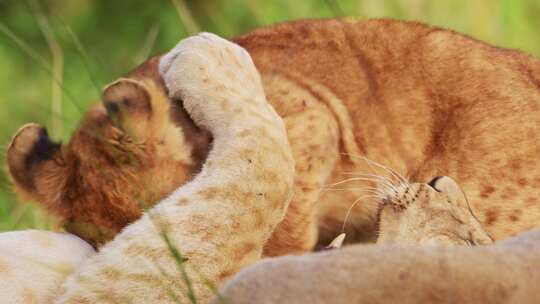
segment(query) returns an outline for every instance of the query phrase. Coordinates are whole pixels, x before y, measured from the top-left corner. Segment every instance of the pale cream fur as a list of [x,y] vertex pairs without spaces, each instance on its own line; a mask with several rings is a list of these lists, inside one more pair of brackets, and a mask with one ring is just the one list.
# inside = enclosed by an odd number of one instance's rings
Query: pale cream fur
[[[283,122],[266,101],[260,78],[247,52],[238,46],[214,35],[205,33],[184,40],[161,61],[160,69],[172,98],[183,100],[185,108],[198,126],[208,129],[214,136],[212,149],[202,170],[194,180],[183,186],[149,211],[139,220],[125,229],[111,242],[102,248],[98,254],[91,258],[74,274],[68,278],[63,287],[65,291],[56,303],[114,303],[118,302],[141,303],[173,303],[176,296],[185,303],[187,287],[165,242],[162,230],[187,260],[183,264],[192,281],[195,297],[204,304],[213,293],[205,282],[218,285],[229,276],[260,258],[263,244],[284,214],[292,193],[294,166]],[[243,154],[245,158],[238,158],[238,152],[247,147],[254,147]],[[254,223],[254,218],[262,218],[264,223]]]
[[57,297],[62,283],[68,275],[72,273],[82,262],[95,253],[92,247],[82,240],[71,234],[34,230],[0,233],[0,302],[12,304],[43,303],[50,303]]
[[[538,303],[540,292],[538,285],[540,278],[540,228],[489,246],[422,246],[398,244],[376,245],[353,245],[340,250],[333,250],[300,256],[291,256],[264,260],[242,271],[226,283],[221,292],[224,299],[231,303],[239,304],[256,303],[260,304],[281,303],[296,304],[311,303],[315,304],[324,303],[370,303],[374,304],[385,303],[413,304],[450,303],[475,304],[480,303],[513,303],[517,304]],[[216,300],[212,303],[222,303]]]

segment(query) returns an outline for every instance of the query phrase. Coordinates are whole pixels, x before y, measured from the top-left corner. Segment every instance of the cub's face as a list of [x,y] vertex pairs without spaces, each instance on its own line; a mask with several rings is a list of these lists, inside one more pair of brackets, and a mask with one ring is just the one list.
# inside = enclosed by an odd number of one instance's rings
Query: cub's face
[[45,129],[37,124],[27,124],[16,133],[9,147],[7,158],[9,172],[17,192],[24,198],[39,202],[49,211],[59,216],[63,221],[67,230],[98,246],[115,236],[123,227],[139,218],[146,207],[150,207],[191,178],[205,158],[210,140],[208,133],[197,128],[184,111],[180,102],[170,100],[157,71],[158,57],[150,60],[127,77],[114,82],[104,89],[102,101],[89,110],[67,144],[54,143],[49,138]]
[[492,240],[474,216],[463,191],[454,180],[446,176],[434,178],[429,184],[419,183],[408,183],[402,182],[397,185],[389,187],[386,192],[379,210],[379,234],[378,243],[430,244],[452,244],[469,245],[490,244]]

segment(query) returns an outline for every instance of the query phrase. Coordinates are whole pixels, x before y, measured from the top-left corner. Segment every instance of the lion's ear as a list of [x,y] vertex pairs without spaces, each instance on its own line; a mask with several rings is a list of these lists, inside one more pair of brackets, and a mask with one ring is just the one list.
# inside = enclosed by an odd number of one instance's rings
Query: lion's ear
[[144,122],[148,120],[152,114],[151,97],[149,92],[143,83],[132,79],[122,78],[109,85],[104,89],[103,96],[103,103],[113,123],[129,134],[135,136],[145,134],[147,130]]
[[9,173],[19,193],[24,195],[28,199],[41,201],[39,185],[41,179],[49,175],[57,176],[58,170],[61,170],[60,165],[55,159],[58,161],[61,145],[50,140],[47,131],[42,127],[37,124],[30,123],[25,125],[17,131],[10,144],[7,153],[7,162]]

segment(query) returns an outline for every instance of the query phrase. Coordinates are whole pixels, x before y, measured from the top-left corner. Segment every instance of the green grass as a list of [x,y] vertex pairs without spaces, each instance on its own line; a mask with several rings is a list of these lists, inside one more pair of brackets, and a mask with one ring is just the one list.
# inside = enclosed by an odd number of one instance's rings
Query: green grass
[[[454,29],[499,46],[521,49],[540,56],[540,3],[536,0],[407,0],[314,0],[294,1],[286,0],[264,1],[236,0],[180,1],[158,0],[152,1],[134,0],[126,1],[94,0],[51,0],[45,1],[1,0],[0,5],[0,101],[0,161],[4,163],[5,150],[13,133],[24,123],[37,122],[48,127],[54,139],[66,141],[87,107],[98,100],[100,88],[105,84],[124,74],[141,62],[151,54],[167,50],[188,34],[200,30],[210,31],[228,37],[244,33],[256,27],[292,19],[329,17],[343,15],[361,17],[388,17],[421,21]],[[7,177],[0,173],[0,231],[29,228],[54,228],[54,219],[46,216],[33,205],[17,202],[10,190]],[[6,33],[5,28],[29,46],[25,49]]]

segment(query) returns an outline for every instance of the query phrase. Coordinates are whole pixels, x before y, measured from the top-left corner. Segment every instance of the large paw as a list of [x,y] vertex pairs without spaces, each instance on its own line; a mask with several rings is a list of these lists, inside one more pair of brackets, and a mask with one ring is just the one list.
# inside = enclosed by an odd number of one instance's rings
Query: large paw
[[202,110],[206,112],[216,110],[222,113],[228,109],[221,104],[222,100],[239,104],[243,102],[260,103],[265,102],[264,98],[252,98],[259,96],[264,96],[260,77],[247,51],[238,45],[210,33],[201,33],[201,34],[182,40],[178,45],[161,59],[159,69],[161,75],[169,91],[169,95],[174,99],[180,99],[184,101],[184,105],[188,111]]

